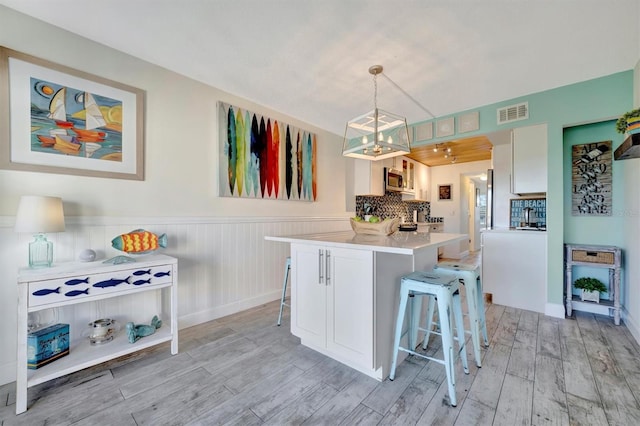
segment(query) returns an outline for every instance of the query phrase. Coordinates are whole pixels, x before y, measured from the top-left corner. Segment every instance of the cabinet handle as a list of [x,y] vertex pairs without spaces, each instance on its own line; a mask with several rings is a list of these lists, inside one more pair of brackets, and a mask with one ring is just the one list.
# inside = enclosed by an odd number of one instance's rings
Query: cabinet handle
[[322,284],[324,279],[323,274],[323,263],[324,251],[321,249],[319,249],[319,258],[318,262],[319,268],[319,276],[318,274],[319,280],[319,284]]
[[330,259],[331,255],[329,250],[326,251],[325,268],[325,284],[329,286],[331,278],[330,269]]

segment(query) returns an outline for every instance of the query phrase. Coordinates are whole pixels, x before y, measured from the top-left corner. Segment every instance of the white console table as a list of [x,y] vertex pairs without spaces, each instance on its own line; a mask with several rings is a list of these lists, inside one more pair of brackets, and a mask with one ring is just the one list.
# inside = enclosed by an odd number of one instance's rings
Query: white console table
[[[177,259],[166,255],[150,255],[139,258],[135,263],[105,264],[100,261],[86,263],[74,262],[55,265],[51,268],[35,269],[20,269],[18,276],[17,366],[16,393],[16,415],[27,410],[27,391],[30,387],[91,366],[165,342],[171,341],[171,354],[178,354],[177,304],[177,288],[178,276]],[[92,347],[87,338],[78,337],[82,334],[75,331],[76,338],[70,341],[70,350],[68,355],[35,370],[27,369],[28,314],[51,308],[64,309],[73,305],[104,300],[116,297],[126,297],[139,293],[158,291],[163,309],[159,314],[164,323],[156,332],[133,343],[129,343],[123,324],[122,328],[113,341]],[[79,295],[73,290],[82,290]],[[82,280],[82,284],[76,284],[78,280]]]
[[[621,249],[615,246],[593,245],[565,244],[565,288],[566,313],[568,317],[572,316],[572,310],[577,310],[606,315],[612,310],[615,325],[620,325],[620,312],[621,308],[620,295],[620,290],[622,254]],[[605,268],[609,269],[609,283],[608,283],[610,299],[602,301],[598,304],[591,302],[581,302],[579,297],[572,295],[573,284],[572,273],[573,266],[581,266]]]

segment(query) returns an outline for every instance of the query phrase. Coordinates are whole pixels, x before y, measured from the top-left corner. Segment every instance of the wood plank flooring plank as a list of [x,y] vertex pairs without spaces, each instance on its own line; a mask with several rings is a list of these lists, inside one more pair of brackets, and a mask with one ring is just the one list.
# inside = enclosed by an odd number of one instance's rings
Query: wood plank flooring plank
[[582,398],[573,394],[567,393],[567,400],[571,425],[609,425],[608,421],[601,403]]
[[184,424],[196,419],[200,416],[213,410],[218,406],[226,401],[230,400],[234,395],[220,383],[210,382],[205,384],[195,383],[191,386],[182,388],[162,398],[158,399],[150,406],[133,411],[133,416],[138,426],[147,425],[169,424],[173,425]]
[[456,389],[457,407],[451,407],[448,392],[448,383],[446,379],[442,380],[435,394],[418,420],[417,425],[425,425],[436,426],[453,425],[458,417],[462,407],[466,403],[468,392],[475,378],[475,374],[464,374],[461,364],[457,362],[455,375],[456,381]]
[[636,425],[640,424],[640,407],[623,377],[607,374],[594,373],[594,375],[601,397],[605,413],[611,424],[630,425]]
[[588,361],[574,359],[570,359],[570,361],[563,361],[563,368],[565,380],[565,384],[566,392],[599,404],[601,403],[599,395],[595,384],[595,380]]
[[[293,405],[294,406],[298,405],[310,392],[315,392],[320,385],[324,386],[326,385],[313,378],[302,375],[299,379],[292,381],[286,386],[279,386],[276,392],[267,395],[258,402],[250,406],[251,411],[264,421],[268,420],[282,411]],[[311,412],[306,416],[311,416]]]
[[515,375],[527,380],[534,380],[536,352],[537,336],[537,332],[524,329],[518,329],[515,338],[509,361],[506,372],[509,374]]
[[143,366],[126,376],[122,376],[117,379],[120,384],[120,391],[125,398],[130,398],[135,395],[157,386],[165,382],[169,379],[199,367],[198,363],[194,362],[192,358],[186,353],[180,353],[165,360],[161,363],[154,363]]
[[424,367],[424,363],[419,363],[413,362],[417,357],[409,357],[401,364],[402,368],[397,368],[394,381],[388,379],[378,384],[372,392],[363,400],[363,405],[381,414],[385,414],[416,377]]
[[282,410],[273,416],[267,419],[264,424],[267,425],[280,426],[286,424],[301,424],[322,406],[337,395],[338,391],[332,387],[324,383],[319,383],[310,391],[297,400],[294,401]]
[[117,403],[109,409],[94,414],[82,420],[79,424],[85,424],[89,426],[95,424],[120,424],[114,421],[109,423],[111,417],[117,412],[118,418],[122,417],[122,422],[128,422],[126,414],[135,423],[132,413],[138,411],[160,405],[162,411],[163,405],[162,401],[166,399],[172,399],[176,394],[180,395],[194,392],[207,386],[211,382],[213,378],[207,371],[202,368],[198,368],[173,377],[161,384],[146,390],[130,398]]
[[456,426],[487,426],[492,425],[495,414],[495,409],[487,406],[479,402],[467,398],[464,403],[454,424]]
[[350,426],[361,425],[365,426],[370,425],[376,425],[382,420],[383,416],[379,413],[375,411],[368,407],[361,404],[352,411],[339,425],[348,425]]
[[565,389],[563,367],[562,361],[553,357],[537,354],[536,361],[532,414],[532,425],[569,426],[569,416],[566,398]]
[[501,345],[503,344],[492,343],[483,361],[483,366],[478,372],[467,397],[493,408],[497,407],[503,380],[504,379],[511,352],[511,346]]
[[355,378],[332,398],[323,405],[306,420],[305,423],[315,424],[330,424],[332,425],[339,424],[349,416],[362,402],[377,385],[379,383],[374,379],[360,374]]
[[512,345],[515,339],[515,335],[517,328],[521,311],[510,308],[506,308],[503,314],[501,317],[491,341],[493,343],[510,346]]
[[587,354],[594,372],[621,375],[622,371],[618,366],[614,358],[607,345],[607,340],[594,316],[595,315],[586,315],[582,314],[575,317],[579,326]]
[[269,351],[255,351],[253,355],[224,369],[224,376],[229,378],[224,381],[225,386],[235,393],[238,393],[245,389],[254,385],[263,378],[271,375],[274,371],[282,368],[288,364],[287,362],[282,362],[282,356],[274,354]]
[[[430,380],[421,378],[419,374],[410,385],[405,390],[391,407],[379,424],[380,426],[389,425],[405,425],[414,424],[419,420],[423,413],[424,408],[430,403],[437,391],[440,385]],[[448,397],[446,402],[448,405]]]
[[559,319],[546,316],[542,316],[539,320],[538,334],[537,349],[537,353],[544,356],[554,357],[558,359],[562,359],[560,344],[560,340],[559,323]]
[[526,310],[522,310],[518,324],[518,330],[528,331],[533,333],[537,333],[539,324],[539,316],[545,316],[536,312]]
[[229,422],[225,423],[225,426],[245,426],[262,425],[263,423],[261,419],[252,412],[250,410],[246,410],[243,414]]
[[497,425],[530,425],[532,416],[533,386],[533,382],[510,374],[506,374],[496,410],[494,422]]
[[243,414],[245,410],[264,399],[269,398],[273,392],[277,392],[283,386],[288,386],[288,382],[300,377],[304,372],[294,367],[288,367],[276,372],[271,376],[260,381],[257,385],[246,391],[236,395],[226,400],[209,411],[200,415],[200,416],[192,421],[187,422],[184,424],[203,425],[217,424],[229,422]]

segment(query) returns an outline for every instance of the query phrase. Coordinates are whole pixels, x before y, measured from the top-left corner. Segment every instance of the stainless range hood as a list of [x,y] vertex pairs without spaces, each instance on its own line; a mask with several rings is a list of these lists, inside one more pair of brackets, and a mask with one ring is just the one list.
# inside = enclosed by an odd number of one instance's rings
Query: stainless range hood
[[614,160],[622,160],[634,158],[640,158],[640,133],[636,133],[628,136],[620,146],[615,150],[614,155]]

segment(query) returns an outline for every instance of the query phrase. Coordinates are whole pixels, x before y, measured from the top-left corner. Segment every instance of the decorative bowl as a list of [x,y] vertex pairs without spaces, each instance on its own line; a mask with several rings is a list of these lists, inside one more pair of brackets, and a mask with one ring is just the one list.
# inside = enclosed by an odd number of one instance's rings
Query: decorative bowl
[[356,234],[383,235],[390,235],[397,231],[399,226],[400,220],[399,218],[395,218],[391,219],[387,218],[379,222],[374,223],[362,221],[357,221],[352,218],[350,218],[351,227]]

